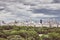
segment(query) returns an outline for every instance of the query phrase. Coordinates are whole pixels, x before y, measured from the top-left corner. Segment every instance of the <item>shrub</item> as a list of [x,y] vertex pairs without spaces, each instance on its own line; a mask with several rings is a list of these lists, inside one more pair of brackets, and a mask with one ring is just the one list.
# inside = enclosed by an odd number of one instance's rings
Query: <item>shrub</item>
[[9,39],[1,38],[0,39],[1,40],[7,40]]
[[7,36],[8,40],[23,40],[25,39],[18,35],[12,35],[8,37]]

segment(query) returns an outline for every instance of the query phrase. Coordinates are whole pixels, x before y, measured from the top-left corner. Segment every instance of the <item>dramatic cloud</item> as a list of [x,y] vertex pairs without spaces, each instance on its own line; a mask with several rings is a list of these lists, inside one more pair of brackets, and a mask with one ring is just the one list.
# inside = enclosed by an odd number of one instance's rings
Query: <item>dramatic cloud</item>
[[59,17],[60,13],[60,1],[58,0],[0,0],[0,20],[7,20],[5,21],[9,20],[7,21],[14,20],[20,20],[21,21],[30,20],[31,17],[31,20],[35,20],[33,21],[37,20],[36,21],[40,19],[41,18],[49,18],[47,17],[51,18],[55,17],[56,19],[58,17],[59,19],[60,15]]

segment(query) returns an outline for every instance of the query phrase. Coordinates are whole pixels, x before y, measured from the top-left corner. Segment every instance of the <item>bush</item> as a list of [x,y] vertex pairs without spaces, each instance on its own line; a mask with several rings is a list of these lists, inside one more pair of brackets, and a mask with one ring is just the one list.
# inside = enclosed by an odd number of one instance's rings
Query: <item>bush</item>
[[60,40],[60,34],[58,33],[52,32],[54,33],[50,33],[48,34],[50,39],[53,40]]
[[7,36],[8,40],[23,40],[25,39],[18,35],[13,35],[8,37]]
[[7,40],[9,39],[1,38],[0,39],[1,40]]
[[60,40],[60,34],[58,33],[52,32],[54,33],[51,33],[45,34],[41,36],[41,40]]

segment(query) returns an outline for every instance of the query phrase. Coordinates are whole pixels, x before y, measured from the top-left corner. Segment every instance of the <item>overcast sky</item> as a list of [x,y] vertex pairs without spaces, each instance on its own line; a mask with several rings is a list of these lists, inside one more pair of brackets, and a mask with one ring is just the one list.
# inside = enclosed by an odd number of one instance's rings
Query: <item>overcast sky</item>
[[58,19],[59,21],[60,19],[60,0],[0,0],[0,20],[8,21],[19,20],[19,21],[30,20],[31,17],[31,20],[36,21],[37,21],[41,19],[54,18]]

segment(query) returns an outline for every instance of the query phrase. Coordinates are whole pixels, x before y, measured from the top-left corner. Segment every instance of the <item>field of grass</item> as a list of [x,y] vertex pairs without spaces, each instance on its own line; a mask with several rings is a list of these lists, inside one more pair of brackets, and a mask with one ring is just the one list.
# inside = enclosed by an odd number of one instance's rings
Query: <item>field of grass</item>
[[25,26],[0,26],[0,40],[60,40],[60,28],[58,26],[57,28],[55,27],[51,28],[47,27],[37,27],[27,26],[29,27]]

